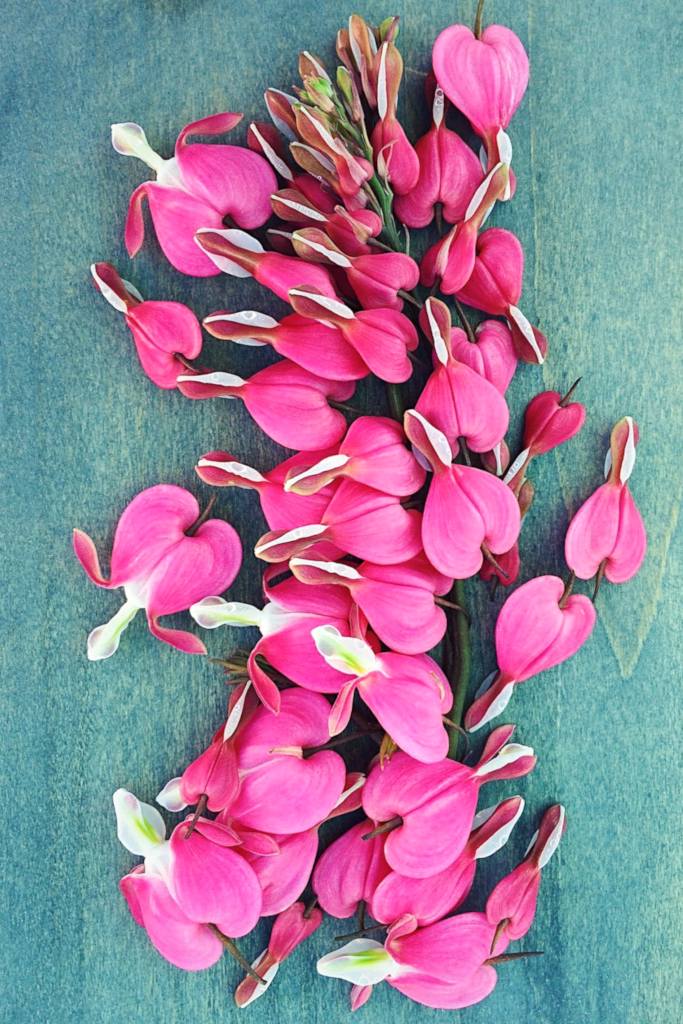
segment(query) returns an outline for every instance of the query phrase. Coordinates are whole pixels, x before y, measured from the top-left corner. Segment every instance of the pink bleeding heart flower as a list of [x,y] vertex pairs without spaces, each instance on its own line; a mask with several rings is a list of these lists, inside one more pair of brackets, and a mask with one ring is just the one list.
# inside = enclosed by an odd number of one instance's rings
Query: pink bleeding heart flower
[[336,327],[313,320],[294,312],[280,321],[252,309],[238,312],[218,311],[205,318],[203,325],[210,334],[222,340],[231,340],[243,345],[255,346],[270,345],[274,351],[312,373],[329,380],[358,380],[368,375],[368,367],[356,350]]
[[124,588],[125,602],[109,622],[93,630],[88,637],[88,658],[93,661],[108,658],[116,652],[123,631],[140,609],[145,608],[150,633],[185,653],[206,654],[206,648],[193,633],[162,627],[158,617],[183,611],[207,595],[225,591],[237,576],[242,556],[240,540],[232,526],[222,520],[212,519],[197,525],[199,507],[195,497],[183,488],[161,484],[142,491],[126,507],[117,526],[112,552],[109,579],[102,574],[95,545],[88,535],[77,529],[73,531],[73,545],[76,556],[92,582],[106,589]]
[[252,277],[287,302],[289,289],[302,285],[313,287],[333,299],[336,295],[332,279],[326,268],[305,262],[294,257],[266,251],[258,240],[243,231],[232,229],[219,229],[209,226],[199,228],[195,235],[196,244],[221,272],[239,278]]
[[412,375],[412,367],[407,353],[417,347],[418,339],[415,327],[409,319],[397,310],[388,308],[362,310],[355,313],[345,304],[337,299],[331,299],[312,288],[296,287],[289,292],[289,300],[297,313],[314,321],[334,328],[356,351],[368,369],[381,379],[393,383],[403,382]]
[[474,270],[476,262],[478,232],[491,212],[495,203],[505,197],[509,189],[509,165],[500,161],[489,173],[473,194],[462,220],[455,224],[447,234],[428,249],[421,261],[420,270],[420,282],[430,288],[437,282],[442,293],[449,295],[460,291],[468,282]]
[[370,899],[370,911],[373,918],[382,923],[390,924],[406,914],[414,915],[420,927],[431,924],[458,908],[468,895],[473,885],[478,860],[491,856],[506,844],[524,808],[524,800],[520,797],[512,797],[495,807],[487,808],[475,814],[472,830],[465,847],[459,856],[443,870],[425,878],[413,878],[391,871],[379,882]]
[[227,145],[187,144],[191,135],[217,135],[229,131],[241,120],[242,114],[220,113],[187,125],[177,138],[174,158],[165,160],[152,150],[141,127],[133,122],[112,125],[112,144],[117,152],[143,160],[157,175],[157,182],[149,181],[137,187],[131,196],[125,230],[126,248],[132,257],[138,252],[144,240],[143,201],[147,198],[158,240],[169,262],[181,272],[195,276],[211,276],[218,272],[214,263],[198,250],[194,241],[195,232],[202,226],[222,228],[224,216],[230,216],[239,227],[254,228],[261,226],[270,216],[270,195],[277,186],[273,171],[262,157],[243,147]]
[[192,971],[210,966],[220,958],[223,947],[216,929],[224,935],[239,937],[250,931],[258,920],[261,908],[261,891],[255,873],[237,850],[239,839],[229,828],[204,818],[197,819],[191,832],[187,821],[175,828],[170,840],[166,840],[164,822],[156,809],[139,801],[133,794],[119,788],[114,796],[119,841],[132,853],[145,858],[144,862],[121,880],[120,887],[135,921],[146,929],[150,939],[160,953],[177,966]]
[[349,622],[353,605],[350,595],[332,586],[310,588],[295,579],[288,578],[273,587],[266,587],[267,602],[263,609],[238,602],[227,602],[218,597],[209,597],[191,607],[190,614],[200,626],[211,629],[226,625],[236,627],[258,627],[262,636],[251,651],[246,665],[249,676],[260,699],[267,708],[276,713],[280,707],[281,692],[259,660],[264,658],[272,668],[306,689],[326,693],[337,693],[344,683],[340,674],[328,665],[318,652],[312,637],[312,631],[316,626],[331,625],[345,633],[352,633]]
[[467,117],[476,133],[483,139],[486,147],[490,166],[499,159],[498,140],[499,132],[507,128],[526,90],[529,74],[528,57],[520,40],[510,29],[499,25],[489,25],[478,38],[467,26],[456,24],[448,27],[436,38],[432,54],[433,67],[439,84],[453,104]]
[[578,380],[563,397],[558,391],[543,392],[535,396],[528,404],[525,411],[523,439],[523,450],[509,468],[505,480],[515,491],[519,490],[531,460],[537,456],[547,452],[571,439],[580,431],[585,421],[586,409],[581,403],[570,401],[570,397],[577,385]]
[[425,553],[432,565],[442,573],[453,578],[463,579],[478,573],[485,557],[509,550],[517,539],[520,529],[520,510],[514,494],[501,480],[484,470],[451,463],[452,452],[447,437],[416,410],[408,410],[404,420],[405,432],[415,447],[425,458],[433,469],[433,475],[425,503],[422,525],[422,540]]
[[524,253],[520,242],[512,232],[499,228],[491,228],[482,232],[476,243],[476,257],[469,279],[457,288],[457,298],[466,304],[490,314],[505,316],[509,325],[515,350],[519,358],[526,362],[543,364],[547,351],[547,340],[542,332],[531,325],[518,306],[522,291],[524,264]]
[[371,771],[363,790],[363,810],[372,821],[385,824],[387,833],[384,854],[390,867],[400,874],[413,878],[426,878],[447,868],[464,850],[471,832],[480,787],[491,780],[523,777],[533,769],[536,759],[531,748],[510,742],[515,726],[506,725],[494,730],[488,738],[479,761],[472,767],[447,759],[431,764],[421,763],[403,752],[395,753],[383,767],[378,764]]
[[[372,939],[356,939],[321,958],[316,965],[319,974],[352,982],[351,1006],[354,1010],[368,1001],[374,985],[383,981],[418,1003],[440,1009],[459,1009],[480,1001],[490,994],[497,980],[491,948],[495,931],[483,914],[472,913],[459,915],[420,929],[413,915],[404,915],[390,927],[384,945]],[[498,956],[506,946],[502,937],[494,947]]]
[[178,387],[182,394],[191,399],[224,398],[240,398],[259,427],[272,439],[283,446],[304,451],[313,451],[337,444],[346,430],[346,420],[341,412],[330,407],[328,401],[344,401],[352,396],[354,388],[353,383],[325,380],[310,373],[287,360],[282,360],[259,371],[246,380],[230,372],[216,371],[186,373],[178,377]]
[[115,268],[109,263],[91,264],[91,273],[96,287],[113,308],[124,314],[126,324],[131,331],[139,359],[144,371],[156,385],[167,390],[177,387],[176,377],[186,369],[186,360],[198,357],[202,347],[201,327],[193,312],[182,303],[159,301],[143,301],[133,286],[122,280]]
[[156,802],[171,812],[180,811],[190,805],[197,805],[200,815],[206,809],[212,812],[218,812],[230,805],[235,798],[239,789],[239,780],[236,753],[229,734],[227,723],[217,730],[210,745],[187,767],[181,776],[171,779],[158,794]]
[[566,816],[564,807],[556,803],[546,811],[522,863],[496,885],[486,902],[486,917],[489,923],[496,927],[496,937],[502,936],[509,941],[521,939],[529,930],[535,915],[537,899],[541,881],[541,873],[555,852],[566,829]]
[[420,172],[418,157],[396,116],[399,89],[403,71],[402,57],[393,42],[384,41],[374,58],[378,121],[372,132],[371,141],[376,164],[386,168],[386,178],[397,195],[409,193],[416,185]]
[[446,632],[447,622],[444,610],[435,603],[435,596],[447,593],[451,588],[452,580],[435,571],[423,555],[406,562],[394,565],[376,565],[366,561],[357,567],[342,563],[301,558],[292,558],[289,569],[305,584],[335,584],[346,588],[375,633],[385,645],[400,654],[412,655],[426,652],[440,642]]
[[361,305],[366,309],[394,309],[400,311],[403,307],[403,301],[399,294],[401,290],[409,291],[417,285],[420,275],[418,266],[412,258],[403,253],[382,252],[352,256],[339,249],[323,231],[315,227],[300,228],[292,234],[292,242],[297,253],[303,260],[326,264],[341,269]]
[[332,211],[321,209],[299,189],[287,188],[276,192],[271,198],[274,213],[281,219],[296,226],[321,227],[330,239],[344,252],[354,256],[369,253],[373,251],[367,240],[381,233],[383,223],[379,215],[369,210],[348,211],[341,205],[335,206]]
[[366,819],[352,827],[331,843],[320,857],[313,872],[312,883],[315,894],[322,909],[333,917],[342,919],[350,917],[356,913],[361,901],[369,904],[377,887],[390,870],[383,856],[384,835],[368,839],[363,838],[373,830],[373,823]]
[[419,762],[431,763],[444,759],[448,749],[448,737],[443,724],[443,715],[449,711],[452,704],[452,695],[445,676],[436,663],[426,655],[409,656],[391,652],[378,653],[363,639],[343,636],[334,626],[326,625],[313,628],[312,635],[318,650],[330,667],[351,678],[340,689],[329,717],[330,734],[334,736],[342,732],[350,720],[354,695],[356,691],[395,743]]
[[485,320],[475,328],[475,341],[471,342],[462,332],[452,332],[450,348],[454,358],[470,367],[492,384],[501,394],[505,394],[517,368],[517,357],[512,340],[512,335],[507,325],[495,320]]
[[406,445],[406,439],[401,425],[394,420],[376,416],[361,416],[351,424],[337,452],[326,454],[311,464],[310,458],[305,466],[299,465],[288,470],[284,483],[284,489],[287,494],[306,495],[318,494],[336,480],[347,478],[388,494],[405,497],[415,494],[424,484],[426,472]]
[[382,493],[352,480],[342,480],[319,522],[303,525],[292,530],[270,532],[263,535],[255,546],[255,554],[265,561],[274,563],[286,561],[313,546],[325,541],[361,559],[372,560],[378,564],[387,565],[414,557],[421,551],[421,514],[415,510],[405,510],[397,496]]
[[415,148],[419,162],[419,176],[417,182],[406,194],[398,196],[394,203],[394,211],[399,220],[411,228],[423,228],[432,222],[436,204],[442,204],[443,218],[449,223],[454,224],[464,219],[468,205],[484,177],[476,155],[457,133],[449,129],[445,124],[444,95],[442,88],[436,88],[432,108],[432,124],[428,132],[419,139]]
[[334,492],[334,485],[325,485],[315,493],[302,494],[288,490],[284,484],[290,474],[296,475],[305,471],[312,457],[320,457],[324,460],[335,457],[336,447],[318,452],[309,453],[300,452],[263,474],[252,467],[239,462],[227,452],[219,450],[208,452],[199,459],[195,469],[201,479],[212,486],[221,487],[236,487],[255,491],[258,495],[262,511],[271,529],[289,529],[319,519],[323,514]]
[[625,417],[616,424],[612,431],[606,465],[606,481],[581,506],[569,525],[565,541],[565,556],[567,563],[580,579],[589,579],[597,574],[597,586],[603,574],[612,583],[625,583],[638,572],[646,553],[647,539],[642,518],[628,487],[628,481],[635,464],[638,429],[632,417]]
[[590,636],[596,620],[595,608],[589,598],[583,595],[568,595],[562,580],[555,576],[547,575],[534,578],[521,586],[508,597],[500,612],[496,623],[495,640],[497,659],[499,668],[490,685],[478,694],[465,716],[465,727],[472,732],[502,712],[510,700],[515,685],[563,662],[575,654]]
[[324,745],[330,738],[328,723],[330,710],[328,702],[322,695],[297,688],[282,691],[279,714],[273,715],[266,707],[259,707],[235,735],[240,781],[239,794],[229,809],[231,819],[251,829],[283,835],[303,832],[322,821],[336,805],[344,791],[346,776],[344,761],[335,751],[323,750],[305,757],[304,750]]
[[416,405],[416,410],[446,435],[454,455],[458,450],[458,441],[462,437],[472,451],[484,452],[494,448],[502,441],[509,423],[509,413],[506,401],[498,388],[459,357],[460,349],[465,345],[472,348],[463,331],[451,327],[450,313],[444,302],[429,297],[420,313],[420,324],[425,334],[432,341],[434,369],[426,383]]
[[267,948],[254,962],[252,967],[266,983],[261,985],[251,976],[245,977],[235,991],[235,1003],[241,1008],[248,1006],[265,992],[272,982],[281,964],[293,953],[295,949],[318,929],[322,922],[322,912],[317,908],[307,911],[303,903],[297,901],[279,914],[274,923]]

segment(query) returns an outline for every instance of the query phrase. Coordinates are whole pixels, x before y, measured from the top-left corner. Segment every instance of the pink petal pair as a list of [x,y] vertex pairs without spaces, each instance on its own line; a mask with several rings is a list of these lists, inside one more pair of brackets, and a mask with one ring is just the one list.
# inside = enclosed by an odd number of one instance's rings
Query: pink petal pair
[[157,182],[149,181],[137,187],[131,196],[125,230],[126,247],[132,257],[138,252],[144,240],[143,201],[147,199],[158,240],[169,262],[181,272],[195,276],[211,276],[218,272],[214,263],[196,247],[194,236],[199,227],[223,227],[223,217],[229,216],[242,228],[260,227],[270,216],[270,195],[278,185],[269,165],[262,157],[246,148],[227,145],[187,144],[191,135],[218,135],[231,130],[241,119],[242,114],[220,113],[185,126],[176,142],[174,159],[164,160],[152,150],[141,127],[132,123],[112,125],[112,143],[117,152],[142,159],[157,174]]
[[[428,298],[420,314],[420,326],[432,343],[434,368],[416,404],[416,410],[446,436],[454,454],[458,451],[459,438],[463,439],[472,451],[484,452],[495,448],[503,439],[509,423],[509,412],[502,391],[477,370],[468,365],[469,355],[468,349],[474,349],[463,331],[452,328],[449,308],[440,300]],[[482,345],[486,345],[488,332],[482,335]],[[500,369],[500,379],[507,374]],[[460,359],[464,349],[465,359]],[[503,363],[504,356],[498,362]]]
[[579,509],[570,523],[565,540],[565,557],[568,564],[580,579],[603,575],[612,583],[626,582],[638,572],[646,553],[647,539],[642,518],[628,487],[628,481],[635,464],[638,429],[632,417],[625,417],[616,424],[612,431],[606,467],[606,482],[595,491]]
[[307,584],[335,584],[346,588],[360,611],[382,642],[397,653],[409,655],[424,653],[439,643],[445,634],[447,623],[445,612],[435,602],[435,596],[448,593],[453,581],[433,569],[424,556],[418,556],[410,561],[394,565],[378,565],[368,562],[361,563],[357,568],[347,564],[327,561],[319,561],[297,557],[290,561],[290,569],[301,582]]
[[476,242],[476,254],[470,276],[456,289],[458,299],[466,304],[490,314],[505,316],[509,324],[516,353],[522,361],[543,364],[547,351],[547,340],[541,331],[531,325],[518,306],[522,291],[524,264],[524,254],[520,242],[512,232],[499,228],[491,228],[482,232]]
[[567,596],[563,582],[559,577],[547,575],[533,578],[513,592],[502,607],[496,623],[495,642],[499,670],[489,687],[477,697],[466,713],[465,724],[468,730],[478,729],[503,711],[509,702],[515,685],[565,661],[576,653],[591,634],[596,618],[595,608],[589,598],[583,595]]
[[385,837],[381,835],[370,839],[363,838],[373,830],[373,823],[366,818],[349,829],[327,847],[316,864],[312,879],[313,888],[322,909],[333,917],[343,919],[355,914],[361,901],[370,905],[377,887],[390,870],[383,856]]
[[379,119],[372,132],[371,141],[376,164],[380,171],[386,169],[386,177],[394,193],[400,196],[407,194],[416,186],[420,172],[419,158],[396,117],[398,96],[403,70],[402,57],[393,42],[385,41],[380,46],[374,60],[376,70],[375,83]]
[[464,850],[471,832],[480,786],[490,781],[524,776],[533,769],[536,759],[531,748],[510,742],[515,726],[501,726],[489,736],[479,761],[472,767],[450,760],[424,765],[402,752],[395,753],[386,766],[375,765],[363,789],[363,809],[373,822],[393,823],[385,841],[384,856],[393,870],[410,878],[427,878],[447,868]]
[[297,254],[304,260],[340,268],[363,309],[392,309],[400,311],[403,307],[403,300],[399,294],[402,290],[410,291],[417,285],[420,275],[419,268],[413,259],[404,253],[380,252],[352,256],[339,249],[325,233],[317,227],[297,229],[292,236],[292,243]]
[[452,331],[450,347],[453,358],[469,366],[493,385],[501,394],[505,394],[517,368],[517,357],[514,347],[511,333],[507,325],[495,320],[484,320],[475,328],[475,343],[470,342],[464,332]]
[[436,88],[432,106],[432,124],[429,131],[417,141],[415,149],[419,163],[419,177],[414,186],[405,194],[398,195],[394,203],[394,211],[399,220],[411,228],[423,228],[432,222],[436,204],[442,204],[443,219],[452,224],[462,220],[472,197],[483,180],[481,166],[475,154],[459,135],[446,126],[444,94],[442,88]]
[[447,437],[416,410],[408,410],[404,420],[405,432],[415,447],[425,458],[433,469],[433,475],[425,503],[422,525],[422,541],[426,555],[433,566],[446,576],[459,579],[469,578],[480,570],[485,556],[509,550],[518,538],[520,527],[520,510],[513,493],[501,480],[486,471],[451,463],[452,452]]
[[535,396],[527,405],[524,418],[523,450],[509,468],[505,480],[517,493],[524,479],[526,471],[532,459],[555,448],[577,435],[585,423],[586,409],[581,403],[568,401],[570,396],[576,386],[576,383],[564,397],[557,391],[543,392]]
[[331,667],[351,678],[340,689],[329,717],[330,735],[340,734],[349,723],[355,692],[359,694],[384,730],[400,748],[422,763],[434,763],[442,760],[448,752],[448,737],[443,724],[443,716],[452,707],[452,694],[446,678],[437,664],[425,654],[410,656],[389,652],[378,654],[364,639],[342,636],[334,626],[317,626],[312,632],[318,651]]
[[206,654],[202,641],[189,632],[161,627],[158,617],[182,611],[210,594],[221,593],[234,581],[240,566],[242,554],[240,540],[232,525],[214,518],[204,522],[194,531],[193,527],[199,516],[199,506],[193,495],[180,487],[162,484],[142,491],[127,506],[118,522],[112,550],[110,575],[107,579],[102,573],[94,543],[87,534],[79,530],[73,531],[73,543],[75,554],[92,582],[107,589],[124,588],[125,603],[108,623],[93,630],[88,639],[88,656],[92,661],[110,657],[118,648],[121,634],[140,608],[145,608],[149,628],[154,636],[187,653]]
[[158,387],[169,389],[177,387],[177,376],[186,370],[186,360],[198,357],[202,347],[201,328],[193,312],[186,306],[178,302],[146,301],[142,300],[136,290],[121,278],[114,267],[106,262],[91,265],[91,273],[96,287],[113,308],[124,314],[126,324],[131,331],[140,362],[145,373]]
[[284,489],[287,494],[306,495],[319,494],[337,480],[346,478],[398,497],[407,497],[417,492],[424,484],[426,472],[406,445],[406,438],[401,425],[394,420],[377,416],[360,416],[351,424],[336,453],[324,455],[317,461],[304,467],[292,465],[285,478]]
[[343,437],[347,423],[341,412],[330,407],[329,401],[345,401],[353,394],[354,383],[325,380],[310,373],[287,360],[282,360],[259,371],[246,380],[230,372],[214,371],[187,373],[178,377],[178,387],[182,394],[191,399],[222,398],[240,398],[259,427],[272,439],[283,446],[301,451],[313,451],[334,445]]
[[255,545],[256,556],[271,563],[283,562],[322,542],[330,542],[338,548],[361,559],[372,560],[378,564],[387,565],[414,557],[421,551],[421,515],[415,510],[405,510],[397,496],[382,493],[349,479],[341,482],[319,522],[303,525],[292,530],[267,532]]

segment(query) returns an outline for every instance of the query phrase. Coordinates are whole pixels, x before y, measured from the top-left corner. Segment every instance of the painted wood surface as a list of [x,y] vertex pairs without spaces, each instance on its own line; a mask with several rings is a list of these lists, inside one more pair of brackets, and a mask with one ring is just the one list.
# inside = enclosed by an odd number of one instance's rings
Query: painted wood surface
[[[3,953],[1,1019],[14,1024],[205,1024],[239,1018],[231,999],[238,972],[227,958],[212,971],[188,976],[162,962],[130,918],[115,886],[132,861],[116,840],[110,793],[125,785],[147,800],[198,751],[220,719],[225,695],[220,676],[206,661],[181,656],[150,638],[141,620],[131,626],[115,659],[95,666],[85,660],[86,632],[113,612],[117,597],[89,585],[70,552],[70,527],[80,525],[106,546],[120,510],[136,491],[161,480],[186,484],[205,500],[208,492],[192,473],[200,452],[220,446],[265,469],[283,454],[262,438],[238,403],[194,402],[156,390],[139,371],[125,326],[88,283],[88,263],[108,258],[149,297],[187,300],[201,316],[218,307],[275,309],[256,285],[224,279],[188,280],[167,267],[152,238],[132,264],[123,251],[122,230],[127,200],[143,169],[111,151],[107,128],[112,121],[138,120],[165,154],[183,124],[210,112],[234,108],[261,117],[264,86],[289,86],[300,47],[330,56],[334,31],[350,11],[332,2],[240,3],[211,0],[131,0],[28,4],[9,0],[3,14],[2,218],[3,512],[5,547],[2,756],[5,815],[1,852]],[[647,520],[651,549],[639,579],[599,595],[600,620],[592,640],[573,661],[520,689],[508,714],[540,755],[532,778],[499,786],[499,794],[524,793],[530,814],[509,847],[483,866],[471,906],[523,851],[537,813],[555,798],[568,806],[569,832],[544,881],[540,911],[525,948],[545,950],[544,957],[505,965],[491,999],[461,1014],[463,1021],[574,1024],[673,1024],[681,1019],[681,947],[680,560],[675,560],[680,489],[681,276],[678,135],[680,28],[675,7],[663,0],[566,0],[562,3],[491,0],[486,14],[518,31],[531,54],[532,84],[512,127],[519,193],[495,218],[521,235],[527,256],[524,310],[548,332],[552,355],[545,369],[524,368],[512,388],[514,448],[525,399],[544,386],[566,387],[578,375],[589,415],[583,435],[533,468],[539,497],[524,528],[524,572],[563,571],[560,542],[570,513],[598,481],[609,424],[625,413],[637,418],[643,435],[632,488]],[[347,1018],[345,985],[313,976],[313,962],[340,929],[332,921],[291,959],[267,997],[245,1013],[255,1022],[334,1022]],[[398,12],[408,79],[407,119],[414,128],[425,125],[420,79],[435,33],[451,21],[472,19],[474,2],[399,3],[391,9],[369,0],[362,11],[372,21]],[[418,1007],[387,989],[376,992],[359,1019],[423,1022],[454,1017]],[[220,492],[217,510],[241,527],[248,551],[263,528],[252,494]],[[475,677],[491,668],[490,629],[497,606],[467,587],[475,624]],[[260,366],[261,355],[206,343],[215,364],[242,372]],[[248,557],[233,597],[258,600],[257,567]],[[235,638],[210,636],[211,654],[221,654]],[[249,955],[263,947],[263,933],[244,942]]]

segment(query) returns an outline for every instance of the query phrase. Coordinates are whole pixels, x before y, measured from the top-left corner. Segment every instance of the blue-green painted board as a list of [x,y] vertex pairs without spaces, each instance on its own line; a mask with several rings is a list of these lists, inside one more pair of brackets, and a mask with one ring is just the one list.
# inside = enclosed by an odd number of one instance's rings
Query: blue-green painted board
[[[238,1018],[230,999],[237,973],[227,958],[209,973],[187,976],[161,961],[128,916],[115,885],[132,862],[116,841],[109,794],[122,785],[147,799],[199,749],[220,718],[225,690],[212,666],[159,645],[136,621],[112,661],[91,666],[83,654],[87,631],[113,612],[115,597],[90,586],[70,555],[69,530],[79,524],[105,545],[121,508],[138,489],[162,480],[183,483],[206,495],[192,473],[193,459],[208,448],[225,447],[267,469],[281,454],[259,436],[237,403],[193,403],[154,389],[138,370],[123,324],[88,285],[90,261],[109,258],[150,297],[187,300],[202,316],[218,306],[271,306],[253,285],[223,279],[189,281],[166,266],[152,241],[131,265],[121,244],[124,208],[142,169],[110,151],[107,128],[112,121],[138,120],[165,153],[184,123],[226,107],[262,116],[260,94],[267,83],[285,87],[294,79],[296,51],[306,46],[328,56],[336,26],[351,11],[331,2],[240,3],[125,0],[53,3],[8,1],[3,10],[2,217],[3,519],[5,527],[3,665],[3,952],[1,1018],[9,1024],[201,1024]],[[625,412],[636,416],[643,434],[633,488],[648,523],[651,551],[638,581],[600,594],[600,622],[590,643],[572,662],[523,687],[509,709],[522,737],[539,751],[539,769],[519,787],[534,812],[554,798],[566,802],[571,827],[544,881],[541,908],[526,947],[544,949],[544,958],[506,965],[491,1000],[461,1015],[470,1024],[507,1020],[514,1024],[674,1024],[681,1019],[680,561],[674,561],[680,491],[681,274],[679,181],[680,21],[675,7],[664,0],[566,0],[562,3],[490,0],[488,14],[518,31],[532,55],[532,86],[512,126],[519,193],[496,219],[520,233],[527,252],[525,311],[548,331],[552,354],[546,368],[521,372],[511,392],[517,426],[525,398],[543,385],[563,387],[580,374],[589,420],[580,438],[533,468],[540,496],[524,529],[525,574],[562,569],[561,535],[581,496],[598,482],[608,424]],[[336,930],[331,923],[289,962],[267,997],[247,1012],[254,1022],[336,1022],[346,1018],[345,986],[313,977],[312,964]],[[393,11],[402,15],[411,123],[420,124],[420,78],[434,34],[452,20],[471,19],[474,2],[400,3],[392,10],[370,0],[362,11],[374,21]],[[428,1022],[440,1017],[386,990],[376,992],[360,1019]],[[218,510],[243,527],[247,550],[261,530],[249,493],[220,493]],[[476,619],[476,675],[490,667],[490,627],[496,608],[469,588]],[[520,855],[533,824],[527,820],[508,849],[486,864],[474,899]],[[219,366],[257,367],[258,353],[232,355],[213,342],[206,347]],[[233,596],[257,600],[256,566],[248,559]],[[226,635],[210,637],[213,654],[230,645]],[[249,954],[261,948],[261,935],[245,942]]]

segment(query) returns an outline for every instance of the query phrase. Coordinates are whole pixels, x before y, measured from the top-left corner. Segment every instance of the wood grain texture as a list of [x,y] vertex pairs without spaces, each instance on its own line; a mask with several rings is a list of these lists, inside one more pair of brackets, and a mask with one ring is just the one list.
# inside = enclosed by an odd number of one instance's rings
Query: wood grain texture
[[[110,793],[125,785],[147,800],[201,748],[222,715],[222,680],[206,661],[181,656],[150,638],[141,620],[132,624],[115,659],[95,666],[85,661],[86,632],[113,612],[117,597],[89,586],[70,552],[70,528],[79,524],[105,547],[121,508],[140,488],[161,481],[178,482],[207,497],[191,470],[197,454],[216,446],[267,469],[283,455],[260,435],[238,403],[186,401],[155,389],[138,370],[124,325],[88,284],[88,263],[108,258],[149,297],[185,300],[202,316],[218,307],[277,309],[252,282],[184,279],[165,264],[151,236],[133,264],[124,253],[121,231],[128,197],[142,168],[113,154],[107,138],[111,121],[138,120],[164,153],[184,123],[225,108],[262,116],[261,92],[268,83],[287,88],[304,45],[326,57],[344,8],[332,2],[239,3],[133,0],[27,4],[12,0],[4,6],[2,148],[4,234],[0,265],[3,301],[3,520],[5,525],[3,786],[7,815],[0,855],[4,898],[1,1019],[12,1024],[205,1024],[239,1018],[231,1000],[237,972],[227,959],[211,971],[187,976],[161,961],[132,922],[115,886],[132,861],[116,841]],[[503,1020],[516,1024],[674,1024],[681,1019],[681,868],[680,561],[672,557],[680,537],[680,190],[675,150],[680,102],[680,26],[674,6],[663,0],[570,0],[554,3],[489,0],[487,16],[515,28],[530,51],[533,81],[512,127],[518,194],[495,218],[521,235],[527,254],[524,310],[547,330],[552,356],[543,372],[526,367],[511,388],[514,444],[525,399],[543,386],[565,387],[578,375],[590,416],[581,437],[533,467],[539,496],[525,527],[523,572],[562,571],[561,538],[570,513],[597,481],[610,423],[627,412],[639,420],[642,437],[633,487],[650,533],[650,553],[638,580],[600,594],[600,622],[590,643],[572,662],[521,688],[509,710],[522,738],[537,748],[540,766],[530,779],[498,786],[498,794],[524,793],[529,815],[508,848],[484,864],[470,905],[480,907],[485,889],[521,855],[539,810],[556,798],[568,807],[569,832],[544,881],[539,915],[525,947],[545,950],[545,957],[502,966],[499,986],[487,1002],[460,1014],[470,1024]],[[311,966],[340,927],[330,922],[284,968],[269,995],[246,1012],[254,1022],[338,1022],[348,1015],[344,985],[314,977]],[[471,20],[474,2],[399,3],[392,9],[368,0],[362,12],[373,21],[395,11],[403,17],[402,48],[408,72],[407,119],[414,128],[424,125],[420,78],[435,33],[454,19]],[[385,987],[360,1014],[368,1024],[453,1019],[410,1003]],[[252,494],[219,492],[217,510],[241,527],[247,552],[262,529]],[[475,679],[491,667],[490,628],[498,606],[467,586],[475,617]],[[263,357],[208,341],[206,350],[220,367],[250,371]],[[258,600],[257,567],[250,556],[232,594],[239,600]],[[230,636],[209,637],[212,654],[228,649]],[[243,944],[254,955],[265,942],[261,933]]]

